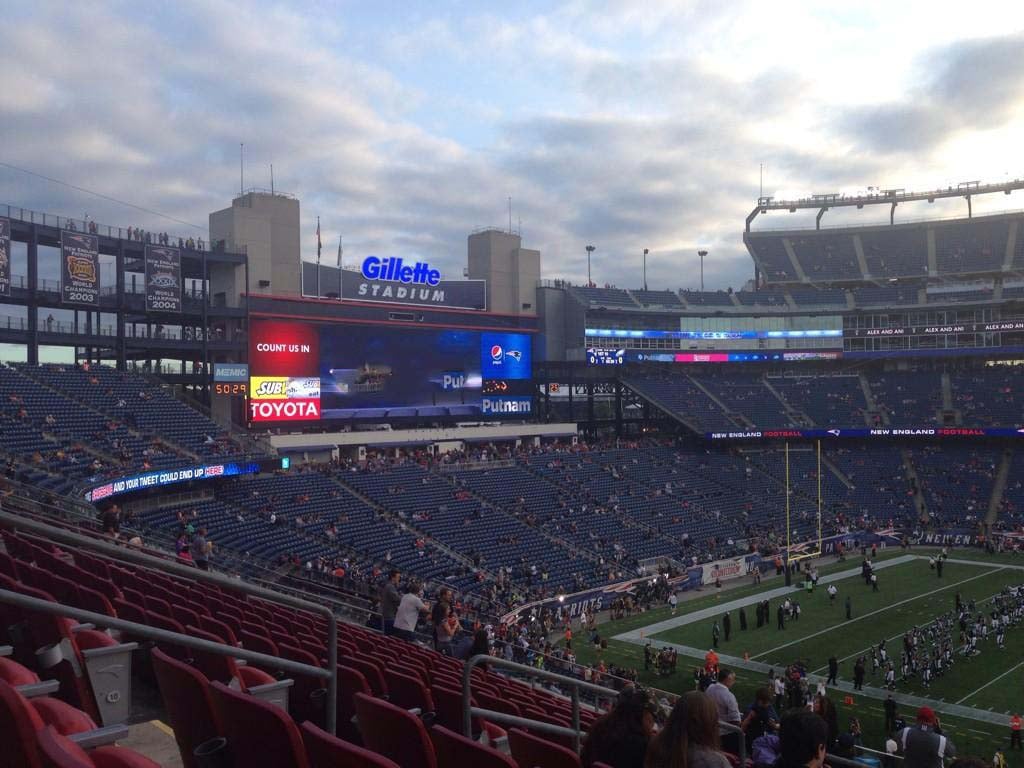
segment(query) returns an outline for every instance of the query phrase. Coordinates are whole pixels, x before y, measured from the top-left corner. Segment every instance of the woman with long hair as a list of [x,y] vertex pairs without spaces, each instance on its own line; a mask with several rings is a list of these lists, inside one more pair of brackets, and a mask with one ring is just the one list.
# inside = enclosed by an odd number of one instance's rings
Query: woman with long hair
[[594,763],[604,763],[614,768],[644,768],[644,759],[658,713],[658,705],[653,695],[646,689],[630,686],[620,693],[612,710],[594,723],[586,736],[581,755],[582,764],[589,767]]
[[826,696],[816,695],[813,700],[813,712],[818,715],[826,722],[828,730],[828,737],[827,750],[833,750],[837,746],[839,734],[837,710],[833,702]]
[[644,763],[644,768],[730,768],[731,764],[720,748],[718,710],[713,700],[703,692],[689,691],[680,697],[663,729],[651,740]]

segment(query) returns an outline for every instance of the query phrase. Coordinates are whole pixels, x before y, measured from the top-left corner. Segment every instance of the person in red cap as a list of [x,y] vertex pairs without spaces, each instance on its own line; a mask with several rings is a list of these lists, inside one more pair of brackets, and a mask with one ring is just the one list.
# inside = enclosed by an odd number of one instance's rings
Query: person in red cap
[[1015,748],[1022,749],[1021,733],[1022,719],[1020,713],[1015,713],[1010,717],[1011,740],[1010,749]]
[[954,758],[956,753],[954,744],[942,733],[938,717],[930,707],[925,706],[918,709],[916,726],[903,728],[898,737],[899,748],[904,757],[904,768],[943,768],[944,758]]

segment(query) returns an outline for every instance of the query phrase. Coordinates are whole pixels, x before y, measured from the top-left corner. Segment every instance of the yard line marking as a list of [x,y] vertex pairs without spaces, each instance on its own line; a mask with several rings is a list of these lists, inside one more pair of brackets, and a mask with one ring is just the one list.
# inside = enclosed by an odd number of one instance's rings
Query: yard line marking
[[946,585],[930,592],[908,598],[880,609],[868,613],[848,621],[799,638],[767,651],[751,656],[752,660],[761,658],[793,645],[804,642],[814,637],[834,631],[843,627],[847,627],[856,622],[890,610],[891,608],[921,599],[945,590],[1004,570],[1002,566],[999,566],[976,576]]
[[[866,653],[870,653],[871,648],[876,646],[870,646],[857,652],[837,660],[839,664],[850,659]],[[990,602],[1001,593],[996,593],[988,597],[977,601],[976,604],[984,604]],[[886,639],[887,642],[903,637],[906,632],[902,632]],[[811,672],[817,674],[828,669],[827,664]],[[922,629],[935,623],[935,619],[921,626]],[[904,611],[897,611],[898,614]]]
[[994,678],[976,690],[954,703],[959,704],[975,695],[981,691],[994,683],[1003,677],[1007,675],[1024,665],[1024,660],[1013,667]]

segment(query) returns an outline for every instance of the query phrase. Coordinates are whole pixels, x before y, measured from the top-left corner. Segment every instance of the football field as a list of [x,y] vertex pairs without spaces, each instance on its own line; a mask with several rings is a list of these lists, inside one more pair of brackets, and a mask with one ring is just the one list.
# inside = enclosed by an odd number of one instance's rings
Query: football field
[[[989,760],[996,746],[1008,744],[1008,714],[1024,708],[1024,622],[1008,629],[1004,649],[998,649],[993,635],[978,644],[982,654],[965,658],[956,642],[955,664],[925,690],[919,678],[900,681],[899,662],[904,632],[931,623],[937,616],[954,610],[956,594],[987,615],[988,601],[1006,587],[1024,584],[1024,560],[1013,555],[989,556],[977,551],[953,551],[940,579],[928,565],[927,552],[883,552],[876,562],[879,588],[877,593],[860,578],[860,556],[819,564],[819,585],[812,593],[796,587],[786,588],[780,578],[767,579],[759,588],[751,585],[721,591],[705,588],[703,596],[681,602],[675,617],[664,607],[598,627],[609,647],[603,652],[589,645],[577,648],[578,661],[590,664],[600,656],[608,663],[638,669],[641,683],[675,693],[693,688],[692,672],[712,645],[712,625],[723,627],[726,612],[732,620],[729,640],[721,631],[717,649],[723,665],[735,668],[739,677],[735,690],[742,709],[749,704],[755,690],[766,683],[769,668],[777,673],[796,661],[804,663],[814,681],[827,675],[827,659],[834,654],[839,661],[839,685],[828,692],[839,708],[842,728],[851,716],[859,717],[866,732],[865,746],[880,748],[884,742],[881,704],[886,695],[882,671],[873,674],[869,650],[885,638],[886,648],[898,671],[894,693],[901,717],[912,719],[917,708],[926,702],[938,711],[950,735],[963,750]],[[680,653],[676,674],[664,677],[643,669],[643,645],[650,642],[656,647],[673,645]],[[800,620],[786,620],[784,630],[777,627],[777,608],[786,597],[800,601]],[[864,691],[853,691],[853,665],[861,654],[867,659]],[[755,605],[766,597],[770,603],[770,620],[757,629]],[[825,588],[833,582],[839,591],[833,604]],[[747,630],[740,630],[739,608],[746,611]],[[1011,765],[1024,767],[1020,754],[1008,755]],[[845,598],[851,599],[851,619],[846,619]]]

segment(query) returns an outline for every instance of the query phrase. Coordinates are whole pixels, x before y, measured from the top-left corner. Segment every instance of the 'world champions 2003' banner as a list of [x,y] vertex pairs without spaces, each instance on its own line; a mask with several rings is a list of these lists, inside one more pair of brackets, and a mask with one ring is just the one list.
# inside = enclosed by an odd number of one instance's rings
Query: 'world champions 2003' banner
[[145,274],[146,306],[147,311],[181,312],[182,307],[182,281],[180,252],[178,248],[151,245],[147,245],[145,259]]
[[69,231],[61,231],[61,259],[62,263],[61,276],[61,298],[63,303],[83,304],[97,306],[99,302],[100,281],[99,277],[98,236],[89,234]]
[[11,275],[10,220],[5,218],[0,218],[0,295],[5,297],[10,296],[11,288]]

